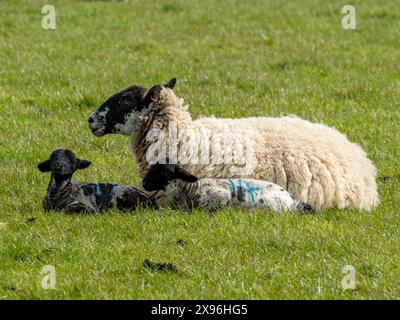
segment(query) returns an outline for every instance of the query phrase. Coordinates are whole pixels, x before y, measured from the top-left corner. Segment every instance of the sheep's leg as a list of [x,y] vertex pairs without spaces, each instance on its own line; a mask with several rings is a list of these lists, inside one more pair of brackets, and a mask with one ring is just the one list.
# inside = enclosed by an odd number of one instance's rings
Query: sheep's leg
[[199,198],[198,203],[198,207],[205,210],[210,211],[214,211],[222,208],[227,207],[231,200],[231,192],[227,189],[215,187],[202,188],[202,193]]

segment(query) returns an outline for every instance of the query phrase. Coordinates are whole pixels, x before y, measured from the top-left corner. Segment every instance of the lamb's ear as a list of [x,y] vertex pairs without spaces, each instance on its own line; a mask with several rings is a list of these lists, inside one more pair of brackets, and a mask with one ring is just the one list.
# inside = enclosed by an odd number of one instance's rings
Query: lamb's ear
[[51,170],[51,162],[49,158],[48,160],[46,160],[38,164],[38,169],[42,172],[50,172]]
[[175,87],[177,79],[175,78],[173,78],[170,80],[165,84],[164,83],[164,87],[166,87],[172,89]]
[[87,160],[85,160],[77,159],[77,169],[84,169],[90,166],[91,164],[91,162]]
[[148,90],[142,98],[142,101],[145,106],[147,106],[151,104],[151,103],[155,101],[159,98],[162,87],[163,86],[158,85],[154,85],[149,91]]
[[180,179],[186,182],[195,182],[199,179],[197,177],[191,174],[187,171],[184,169],[177,166],[175,166],[174,175],[175,173],[176,178]]

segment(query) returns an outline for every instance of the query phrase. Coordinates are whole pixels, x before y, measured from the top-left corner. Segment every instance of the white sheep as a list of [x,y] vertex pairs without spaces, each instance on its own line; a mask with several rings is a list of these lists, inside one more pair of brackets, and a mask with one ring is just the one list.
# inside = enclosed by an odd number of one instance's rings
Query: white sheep
[[[250,178],[274,182],[288,191],[298,200],[310,204],[315,210],[323,210],[329,208],[346,208],[370,210],[378,203],[376,179],[376,169],[363,150],[356,144],[349,142],[345,135],[322,124],[316,124],[292,116],[276,118],[268,117],[257,117],[236,119],[216,118],[203,118],[193,121],[182,99],[177,98],[172,89],[175,83],[175,79],[163,86],[158,85],[147,91],[142,88],[129,93],[130,88],[111,97],[90,116],[89,125],[92,131],[98,136],[110,133],[132,134],[132,150],[138,165],[140,177],[144,177],[149,167],[149,161],[158,161],[164,157],[162,147],[167,149],[165,155],[177,161],[179,165],[200,178],[210,177],[215,178]],[[217,159],[221,153],[230,154],[230,161],[221,161]],[[205,154],[209,156],[209,162],[194,163]],[[175,138],[171,141],[171,131],[177,131]],[[161,202],[162,194],[155,197]],[[231,140],[228,148],[225,139]],[[171,149],[178,157],[171,156]],[[140,102],[135,95],[141,95]],[[129,101],[133,107],[128,108]],[[130,99],[127,103],[126,96]]]

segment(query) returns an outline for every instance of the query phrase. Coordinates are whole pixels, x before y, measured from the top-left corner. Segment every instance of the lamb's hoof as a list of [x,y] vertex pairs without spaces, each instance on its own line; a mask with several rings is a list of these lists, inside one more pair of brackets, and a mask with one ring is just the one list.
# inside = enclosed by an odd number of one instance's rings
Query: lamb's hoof
[[302,202],[298,205],[299,210],[303,212],[310,213],[314,211],[312,207],[309,204]]

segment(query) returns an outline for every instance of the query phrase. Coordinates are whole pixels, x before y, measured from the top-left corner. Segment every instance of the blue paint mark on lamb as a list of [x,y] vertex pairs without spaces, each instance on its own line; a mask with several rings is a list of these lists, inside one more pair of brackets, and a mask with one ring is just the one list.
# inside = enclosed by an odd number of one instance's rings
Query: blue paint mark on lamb
[[[262,190],[260,186],[251,186],[250,181],[247,180],[245,181],[246,187],[243,187],[243,183],[242,179],[228,179],[231,189],[232,198],[236,198],[236,195],[241,194],[248,194],[253,204],[256,204],[256,200],[257,196],[256,197],[256,192],[262,192]],[[236,190],[239,189],[238,191]]]

